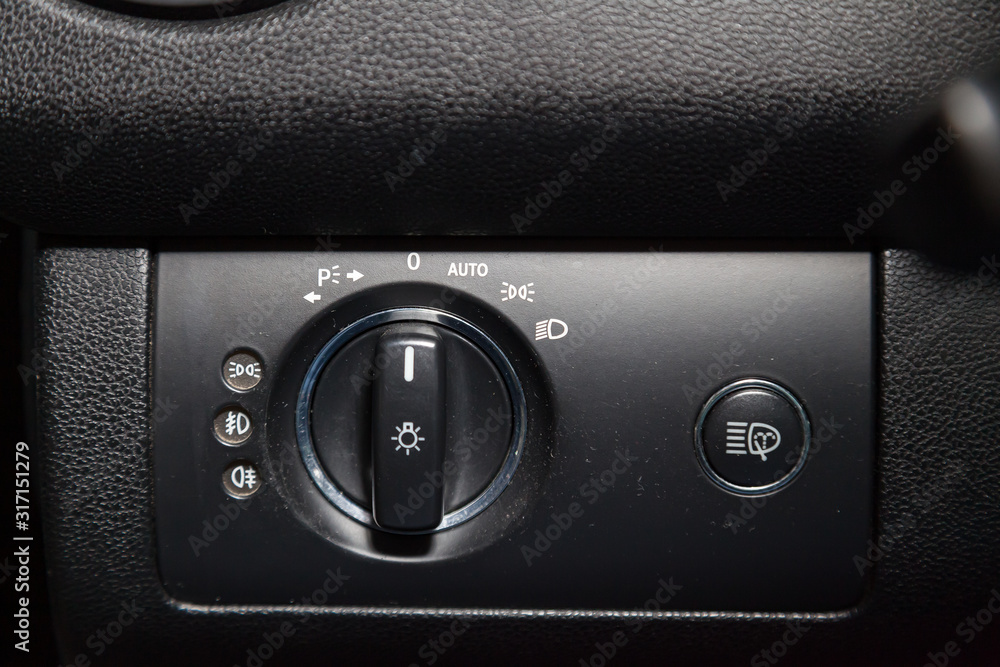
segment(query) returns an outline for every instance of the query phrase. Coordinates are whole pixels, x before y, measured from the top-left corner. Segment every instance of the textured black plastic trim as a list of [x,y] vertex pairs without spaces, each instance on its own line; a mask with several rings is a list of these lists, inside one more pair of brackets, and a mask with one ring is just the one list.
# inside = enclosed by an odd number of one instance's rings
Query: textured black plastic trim
[[856,207],[885,186],[877,157],[886,137],[959,78],[992,66],[1000,55],[1000,5],[990,0],[844,0],[836,4],[795,0],[722,1],[700,6],[681,0],[431,1],[293,0],[255,13],[197,22],[134,18],[68,0],[7,0],[0,7],[0,216],[55,233],[154,234],[404,234],[750,236],[846,238],[842,226],[857,219]]

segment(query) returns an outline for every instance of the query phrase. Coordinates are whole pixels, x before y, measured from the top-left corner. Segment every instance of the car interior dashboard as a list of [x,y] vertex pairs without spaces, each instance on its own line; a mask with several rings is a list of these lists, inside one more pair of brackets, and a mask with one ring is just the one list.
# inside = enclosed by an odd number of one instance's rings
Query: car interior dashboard
[[0,392],[9,539],[0,548],[0,584],[13,665],[582,665],[922,665],[1000,665],[1000,5],[992,1],[588,0],[0,0]]

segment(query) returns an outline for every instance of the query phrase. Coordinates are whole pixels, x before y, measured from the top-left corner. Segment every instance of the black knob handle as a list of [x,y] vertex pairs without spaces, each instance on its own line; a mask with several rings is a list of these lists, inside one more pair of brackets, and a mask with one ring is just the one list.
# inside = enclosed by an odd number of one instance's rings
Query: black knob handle
[[445,410],[446,354],[441,337],[431,325],[410,323],[382,334],[376,347],[375,360],[384,360],[372,390],[372,440],[373,488],[372,505],[375,522],[381,527],[399,531],[432,529],[440,523],[443,515],[443,468],[445,448]]
[[375,325],[343,340],[320,372],[311,396],[308,427],[311,445],[325,476],[336,488],[325,494],[344,512],[369,525],[398,533],[435,531],[468,519],[496,498],[498,478],[503,489],[519,455],[515,440],[515,411],[509,384],[512,373],[503,374],[494,359],[505,361],[498,352],[492,357],[481,346],[493,344],[485,337],[479,344],[451,327],[434,322],[415,320]]

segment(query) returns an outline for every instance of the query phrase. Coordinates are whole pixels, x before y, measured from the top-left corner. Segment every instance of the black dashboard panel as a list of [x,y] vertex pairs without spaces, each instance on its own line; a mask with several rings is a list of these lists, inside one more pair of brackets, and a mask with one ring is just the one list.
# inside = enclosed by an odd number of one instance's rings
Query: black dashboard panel
[[[174,597],[187,602],[280,604],[304,598],[333,563],[353,578],[335,599],[343,606],[630,610],[660,577],[684,588],[669,608],[684,611],[842,612],[860,604],[872,571],[857,562],[871,536],[874,437],[872,259],[869,253],[672,251],[670,245],[635,241],[610,247],[413,240],[406,243],[345,241],[332,250],[206,252],[168,243],[156,257],[152,400],[157,409],[154,437],[158,561],[165,588]],[[323,400],[306,387],[322,351],[369,319],[388,315],[403,323],[415,317],[451,318],[497,342],[523,406],[514,410],[517,458],[507,487],[481,513],[431,535],[390,535],[343,503],[341,486],[324,487],[312,456],[321,437],[327,447],[380,451],[374,425],[358,446],[338,443],[339,422],[372,419],[362,401],[328,415],[333,394],[359,394],[390,375],[391,358],[345,366]],[[462,479],[488,448],[486,427],[511,416],[510,399],[485,394],[480,407],[453,400],[445,411],[469,413],[451,471],[436,480],[428,471],[385,480],[400,489],[400,508],[421,510],[435,486]],[[709,419],[702,440],[710,455],[701,466],[694,441],[699,414],[721,388],[784,400],[759,388],[773,386],[803,407],[802,423],[753,405],[715,403],[710,413],[726,412],[716,434]],[[233,390],[219,368],[237,350],[250,350],[263,368],[253,389]],[[379,466],[340,455],[324,464],[335,478]],[[427,451],[390,451],[384,459],[421,471]],[[427,436],[433,405],[403,410]],[[713,483],[712,468],[736,482],[749,473],[753,489]],[[373,494],[359,485],[356,503]],[[791,445],[804,427],[806,443]],[[211,428],[215,415],[229,426]]]
[[993,66],[1000,51],[1000,6],[989,0],[954,2],[849,1],[810,4],[785,0],[697,3],[662,0],[505,0],[499,3],[338,0],[295,0],[249,14],[189,22],[136,18],[65,0],[21,0],[0,5],[0,214],[14,222],[58,233],[173,234],[423,234],[845,237],[842,227],[880,183],[876,157],[890,135],[957,79]]
[[[1000,377],[992,360],[1000,325],[1000,284],[941,268],[910,252],[888,251],[879,256],[877,310],[879,314],[878,433],[876,536],[866,552],[872,579],[862,606],[851,614],[691,613],[675,610],[657,612],[401,608],[353,609],[335,606],[335,592],[320,606],[191,605],[174,600],[164,592],[156,563],[151,436],[158,416],[150,395],[153,253],[147,248],[52,247],[41,252],[37,265],[38,346],[48,364],[39,384],[40,437],[44,452],[45,536],[58,631],[66,657],[93,656],[86,639],[133,601],[144,611],[106,654],[104,660],[174,665],[178,652],[158,650],[168,636],[184,636],[184,658],[209,664],[246,664],[264,645],[272,664],[301,664],[321,653],[346,664],[371,661],[428,664],[430,642],[449,637],[450,649],[433,657],[441,664],[534,664],[578,656],[586,660],[619,631],[631,633],[619,656],[631,664],[662,664],[665,653],[684,664],[732,664],[733,656],[759,659],[793,627],[802,633],[781,664],[834,665],[920,664],[956,638],[955,626],[990,603],[989,583],[1000,579],[994,554],[1000,552],[1000,510],[993,499],[1000,472],[995,444],[1000,436]],[[995,652],[997,627],[989,626],[961,648],[962,658],[979,665]],[[333,571],[316,584],[315,592],[353,584]],[[284,642],[281,651],[270,650],[267,637]],[[647,598],[641,595],[632,608],[642,610]],[[650,581],[649,600],[660,590]]]
[[[26,277],[17,316],[11,298],[20,266],[3,266],[4,322],[21,321],[21,364],[9,384],[26,395],[34,499],[42,513],[44,560],[32,560],[33,633],[48,624],[47,591],[62,664],[404,664],[508,664],[995,665],[1000,663],[1000,504],[1000,368],[1000,293],[995,176],[1000,173],[1000,77],[955,85],[1000,65],[1000,5],[990,0],[820,1],[536,0],[465,1],[331,0],[229,0],[196,16],[128,10],[116,0],[0,0],[0,215],[4,258],[20,256]],[[869,508],[862,521],[840,523],[855,549],[851,583],[832,593],[827,582],[802,580],[822,564],[797,565],[767,604],[727,598],[668,571],[646,579],[629,565],[655,560],[620,538],[599,564],[622,563],[613,576],[553,566],[538,604],[523,601],[508,570],[438,600],[409,581],[395,594],[329,556],[349,531],[296,543],[308,521],[293,495],[262,492],[240,522],[289,520],[270,549],[304,556],[291,588],[231,525],[182,568],[168,561],[170,531],[189,536],[191,516],[168,510],[244,493],[248,463],[259,464],[260,441],[223,443],[231,399],[247,391],[262,412],[285,409],[268,373],[293,368],[263,327],[247,323],[220,353],[213,341],[179,334],[173,339],[210,366],[203,385],[163,388],[160,260],[168,252],[221,253],[400,249],[404,236],[428,249],[457,242],[511,257],[538,243],[550,252],[612,253],[631,239],[654,238],[672,253],[808,254],[864,256],[874,322],[865,379],[841,391],[812,389],[817,377],[786,359],[808,336],[770,347],[749,369],[701,386],[687,424],[690,447],[671,473],[701,475],[684,500],[736,500],[729,522],[745,545],[768,546],[762,536],[825,530],[786,500],[816,488],[809,475],[834,459],[810,459],[783,489],[727,459],[731,428],[752,441],[729,411],[743,399],[769,407],[768,425],[787,436],[831,397],[857,402],[873,391],[874,443],[856,439],[855,462],[872,455],[846,508]],[[606,417],[596,430],[566,432],[550,380],[571,377],[565,396],[584,395],[643,365],[612,364],[597,382],[578,374],[580,353],[550,363],[533,346],[558,339],[571,317],[541,313],[494,337],[500,352],[538,363],[522,376],[531,412],[561,444],[622,428],[645,429],[634,386],[572,415],[578,426]],[[542,485],[542,460],[525,455],[514,475],[535,472],[523,515],[538,520],[565,479]],[[712,341],[711,322],[733,323],[706,308],[697,322],[659,322],[686,332],[679,358]],[[224,390],[221,355],[243,370],[263,359],[262,389]],[[703,548],[664,554],[663,561],[695,569],[733,562],[734,553]],[[214,293],[181,276],[196,304],[182,314],[210,332]],[[673,506],[654,512],[695,545],[708,529]],[[507,532],[482,530],[483,544],[515,546],[527,523],[496,520]],[[263,289],[249,266],[228,293],[227,312],[240,312],[248,297],[239,288]],[[819,301],[802,330],[847,334]],[[469,292],[464,318],[503,311],[493,294]],[[158,475],[172,466],[212,482],[166,489]],[[224,570],[228,557],[258,559],[252,583]],[[845,279],[815,289],[841,304],[858,284]],[[434,337],[423,320],[378,335]],[[591,521],[618,538],[631,527],[595,512]],[[181,450],[204,439],[217,449],[193,463]],[[781,577],[756,550],[743,557],[763,575]],[[648,340],[657,334],[616,324],[623,340]],[[758,303],[752,285],[739,283],[739,309]],[[568,470],[565,447],[549,457],[548,470]],[[648,488],[626,486],[636,507],[649,502]],[[259,413],[232,414],[236,436]],[[454,560],[465,566],[490,550],[478,546]],[[812,586],[831,594],[820,603],[801,602]],[[488,477],[503,469],[503,455],[483,466]],[[390,571],[352,546],[351,558]],[[206,517],[223,526],[230,504]],[[787,363],[770,378],[762,368]],[[585,278],[566,289],[586,292]],[[871,434],[860,422],[844,429]]]

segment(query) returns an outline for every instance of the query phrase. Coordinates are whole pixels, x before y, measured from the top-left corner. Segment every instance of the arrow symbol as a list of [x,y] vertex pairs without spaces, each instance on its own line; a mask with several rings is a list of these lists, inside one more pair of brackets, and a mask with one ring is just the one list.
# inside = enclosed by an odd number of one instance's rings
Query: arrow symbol
[[315,293],[315,292],[311,292],[303,297],[311,303],[315,303],[317,301],[321,299],[321,295]]
[[356,281],[365,276],[357,270],[353,270],[345,276],[353,281]]

